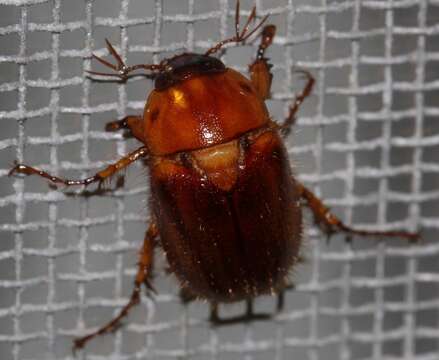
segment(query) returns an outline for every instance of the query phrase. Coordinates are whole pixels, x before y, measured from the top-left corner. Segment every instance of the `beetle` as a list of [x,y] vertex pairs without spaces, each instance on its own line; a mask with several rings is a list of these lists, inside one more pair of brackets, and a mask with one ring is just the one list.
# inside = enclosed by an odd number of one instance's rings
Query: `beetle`
[[[328,237],[336,232],[352,235],[382,237],[399,237],[414,241],[419,238],[419,234],[403,231],[364,231],[346,225],[330,211],[328,207],[293,175],[283,141],[293,125],[302,102],[311,94],[315,80],[308,71],[300,70],[307,80],[302,92],[296,96],[284,121],[279,124],[271,119],[264,101],[269,98],[272,79],[271,66],[265,55],[266,49],[272,44],[276,29],[274,25],[264,25],[267,15],[250,31],[250,24],[256,17],[255,6],[241,31],[239,0],[236,4],[235,23],[235,35],[218,43],[203,54],[185,53],[166,59],[157,64],[139,64],[128,67],[107,39],[107,48],[116,61],[115,65],[95,55],[97,61],[112,69],[115,73],[89,72],[94,75],[115,76],[125,81],[129,74],[138,69],[147,70],[154,79],[154,89],[149,95],[142,116],[130,116],[107,124],[107,131],[125,130],[142,143],[141,147],[91,177],[79,180],[68,180],[24,164],[16,164],[9,174],[39,175],[54,184],[73,185],[88,185],[102,182],[139,159],[144,159],[149,169],[152,215],[139,257],[138,269],[130,299],[117,316],[98,330],[75,340],[74,349],[81,348],[94,337],[112,331],[139,301],[142,285],[146,287],[148,293],[154,291],[151,281],[154,248],[159,240],[168,261],[170,271],[178,280],[183,299],[187,301],[195,299],[207,300],[211,305],[210,321],[216,324],[227,324],[239,321],[267,318],[270,314],[253,314],[252,299],[263,294],[279,294],[278,311],[282,309],[282,293],[288,286],[288,275],[300,260],[300,251],[302,243],[302,209],[305,205],[312,211],[316,223]],[[243,43],[261,28],[261,38],[255,60],[249,67],[250,79],[228,67],[219,59],[212,56],[229,43]],[[218,303],[246,301],[248,311],[242,316],[222,320],[218,314]]]

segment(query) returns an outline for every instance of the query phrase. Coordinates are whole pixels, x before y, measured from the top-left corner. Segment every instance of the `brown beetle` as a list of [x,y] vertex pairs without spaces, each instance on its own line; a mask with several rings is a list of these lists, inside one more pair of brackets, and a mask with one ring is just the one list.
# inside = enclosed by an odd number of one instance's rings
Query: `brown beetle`
[[[307,71],[301,71],[307,79],[306,87],[294,100],[288,117],[280,125],[271,120],[264,102],[269,97],[272,77],[265,51],[272,42],[276,27],[270,24],[264,27],[256,59],[250,66],[250,79],[227,67],[218,59],[211,56],[226,44],[243,42],[259,29],[268,17],[263,18],[253,30],[249,31],[249,25],[256,15],[253,9],[242,31],[239,28],[239,1],[237,1],[235,22],[236,28],[235,36],[222,41],[203,54],[184,53],[153,65],[139,64],[128,68],[108,40],[106,45],[118,64],[114,65],[96,56],[93,57],[116,72],[111,74],[92,72],[92,74],[116,76],[125,80],[129,73],[137,69],[149,70],[155,77],[155,88],[149,96],[142,117],[132,116],[107,124],[107,131],[126,129],[144,145],[93,176],[80,180],[67,180],[22,164],[17,164],[10,173],[36,174],[56,184],[73,185],[88,185],[96,182],[100,183],[139,159],[146,159],[150,172],[152,218],[142,247],[134,289],[129,302],[117,317],[97,331],[75,341],[75,348],[82,348],[92,337],[112,331],[140,299],[141,287],[144,283],[149,291],[153,289],[150,283],[154,247],[158,236],[169,263],[170,270],[178,280],[185,299],[205,299],[211,303],[211,321],[215,323],[232,323],[237,321],[264,318],[269,315],[252,313],[252,299],[262,294],[280,294],[278,308],[282,308],[282,294],[288,283],[288,275],[298,261],[302,240],[302,205],[308,206],[314,214],[315,221],[328,236],[337,231],[352,235],[396,237],[418,240],[418,234],[401,231],[363,231],[346,226],[309,190],[293,177],[282,139],[293,125],[299,106],[312,91],[314,79]],[[219,302],[233,302],[247,300],[248,310],[244,316],[228,319],[220,319],[216,308]]]

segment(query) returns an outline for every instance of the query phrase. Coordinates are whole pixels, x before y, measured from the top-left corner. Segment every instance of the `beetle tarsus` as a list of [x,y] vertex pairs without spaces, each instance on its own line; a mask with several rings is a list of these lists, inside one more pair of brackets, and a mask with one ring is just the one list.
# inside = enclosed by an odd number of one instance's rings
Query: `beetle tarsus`
[[264,24],[268,17],[268,15],[264,16],[258,24],[250,31],[249,30],[250,23],[256,18],[256,7],[254,6],[241,32],[240,29],[240,4],[239,0],[238,0],[236,4],[235,15],[235,35],[232,37],[221,41],[207,51],[204,55],[210,55],[218,51],[225,45],[229,43],[243,43],[251,36]]
[[275,25],[270,24],[265,26],[261,34],[261,42],[258,48],[257,55],[257,60],[261,60],[266,58],[264,56],[266,50],[272,43],[276,32],[276,28]]
[[96,331],[85,336],[74,340],[73,349],[74,353],[78,349],[80,349],[84,347],[86,343],[93,339],[94,337],[112,332],[119,327],[122,319],[127,316],[131,308],[138,304],[140,301],[140,286],[136,285],[128,303],[125,305],[116,317],[104,326]]
[[106,73],[87,70],[89,74],[101,76],[108,76],[117,77],[123,81],[127,81],[129,73],[136,70],[141,69],[153,71],[162,70],[164,66],[161,64],[138,64],[131,66],[127,66],[120,55],[107,38],[105,39],[108,50],[112,56],[116,61],[117,64],[115,65],[96,55],[92,53],[92,57],[105,66],[108,67],[114,71],[113,73]]
[[294,100],[292,105],[290,107],[289,113],[287,117],[284,121],[280,126],[281,132],[286,137],[290,132],[292,127],[295,123],[296,119],[296,115],[301,105],[306,98],[309,97],[312,92],[315,83],[315,79],[309,71],[305,70],[301,69],[294,72],[301,74],[305,77],[306,81],[305,87],[303,88],[302,92],[297,95]]

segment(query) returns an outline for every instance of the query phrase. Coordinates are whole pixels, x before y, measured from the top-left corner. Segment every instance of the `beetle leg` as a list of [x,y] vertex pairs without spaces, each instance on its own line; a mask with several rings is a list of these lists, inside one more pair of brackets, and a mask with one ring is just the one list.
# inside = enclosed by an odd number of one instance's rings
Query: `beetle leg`
[[[276,312],[280,312],[283,310],[285,302],[285,292],[288,290],[293,290],[295,287],[295,285],[290,283],[288,283],[282,290],[281,289],[277,295],[277,297]],[[300,258],[298,259],[298,263],[304,260]]]
[[137,274],[134,283],[134,288],[127,304],[122,309],[117,316],[105,325],[96,331],[80,338],[74,339],[73,351],[83,348],[86,344],[88,342],[94,338],[94,337],[112,332],[118,328],[121,324],[122,319],[127,316],[131,309],[140,302],[140,293],[142,284],[145,284],[148,294],[155,291],[151,285],[150,280],[152,269],[155,240],[158,234],[158,230],[154,221],[152,221],[145,235],[144,243],[140,252]]
[[115,163],[102,170],[90,177],[83,179],[72,180],[66,179],[52,175],[44,171],[22,164],[17,164],[10,170],[9,175],[12,175],[16,173],[27,175],[37,175],[47,179],[54,184],[63,184],[67,186],[78,185],[83,185],[88,186],[89,184],[97,182],[101,185],[103,181],[109,178],[119,171],[127,167],[132,163],[140,158],[145,157],[148,153],[147,148],[143,146],[132,152],[126,156],[120,159]]
[[353,228],[346,225],[330,211],[330,209],[324,205],[322,201],[318,198],[308,189],[302,184],[298,183],[297,185],[299,190],[300,197],[304,200],[306,205],[310,208],[314,216],[315,222],[328,237],[337,232],[352,235],[379,237],[395,237],[404,238],[412,242],[417,242],[420,238],[419,233],[414,233],[402,231],[369,231]]
[[179,293],[180,301],[184,304],[188,304],[193,301],[197,299],[197,298],[188,288],[184,287],[182,288],[181,288]]
[[204,55],[211,55],[216,52],[220,50],[225,44],[232,43],[243,43],[251,36],[264,24],[268,17],[266,14],[253,29],[249,31],[250,24],[256,17],[256,6],[253,7],[249,16],[242,30],[240,30],[240,2],[241,1],[237,0],[236,4],[235,13],[235,35],[232,37],[221,41],[207,51]]
[[92,53],[92,57],[105,66],[113,70],[113,73],[106,73],[87,70],[88,74],[103,76],[111,76],[120,78],[122,81],[126,81],[130,72],[140,69],[149,70],[153,72],[156,71],[160,71],[164,69],[163,64],[139,64],[131,66],[127,66],[122,59],[120,55],[112,45],[107,38],[106,41],[107,48],[113,58],[116,62],[116,64],[113,64],[98,56]]
[[220,323],[220,319],[218,313],[218,304],[213,302],[214,303],[210,303],[210,315],[209,320],[212,324],[216,325]]
[[257,314],[253,312],[253,299],[246,299],[246,313],[240,316],[236,316],[225,319],[219,317],[218,312],[218,303],[211,303],[210,319],[209,319],[212,324],[216,326],[227,325],[245,322],[249,322],[261,320],[266,320],[271,318],[272,314],[265,313],[261,313]]
[[144,143],[143,118],[139,116],[129,115],[120,120],[114,121],[107,123],[105,129],[110,132],[114,132],[120,130],[127,129],[130,131],[130,135],[134,137],[140,141]]
[[281,290],[277,295],[277,301],[276,308],[276,312],[280,312],[283,310],[285,303],[285,290]]
[[249,66],[250,76],[252,82],[257,92],[263,100],[269,98],[270,94],[271,84],[273,75],[270,71],[272,65],[268,63],[268,59],[264,55],[266,50],[272,43],[277,28],[273,25],[266,25],[261,34],[261,42],[258,48],[256,60]]
[[284,136],[287,136],[289,133],[296,120],[296,114],[304,100],[310,95],[313,89],[315,81],[314,77],[308,71],[304,70],[298,70],[295,72],[302,74],[306,79],[306,84],[304,88],[301,93],[296,96],[292,105],[290,106],[289,113],[287,117],[280,126],[281,131]]

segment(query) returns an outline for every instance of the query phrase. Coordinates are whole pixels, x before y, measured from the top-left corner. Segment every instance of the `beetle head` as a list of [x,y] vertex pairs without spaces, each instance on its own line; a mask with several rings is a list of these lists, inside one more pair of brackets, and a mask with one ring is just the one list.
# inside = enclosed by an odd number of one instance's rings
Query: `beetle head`
[[195,75],[211,73],[217,73],[225,71],[226,68],[222,61],[214,57],[207,55],[191,53],[184,53],[165,60],[160,65],[161,69],[155,78],[155,89],[161,91],[179,82],[187,79]]

